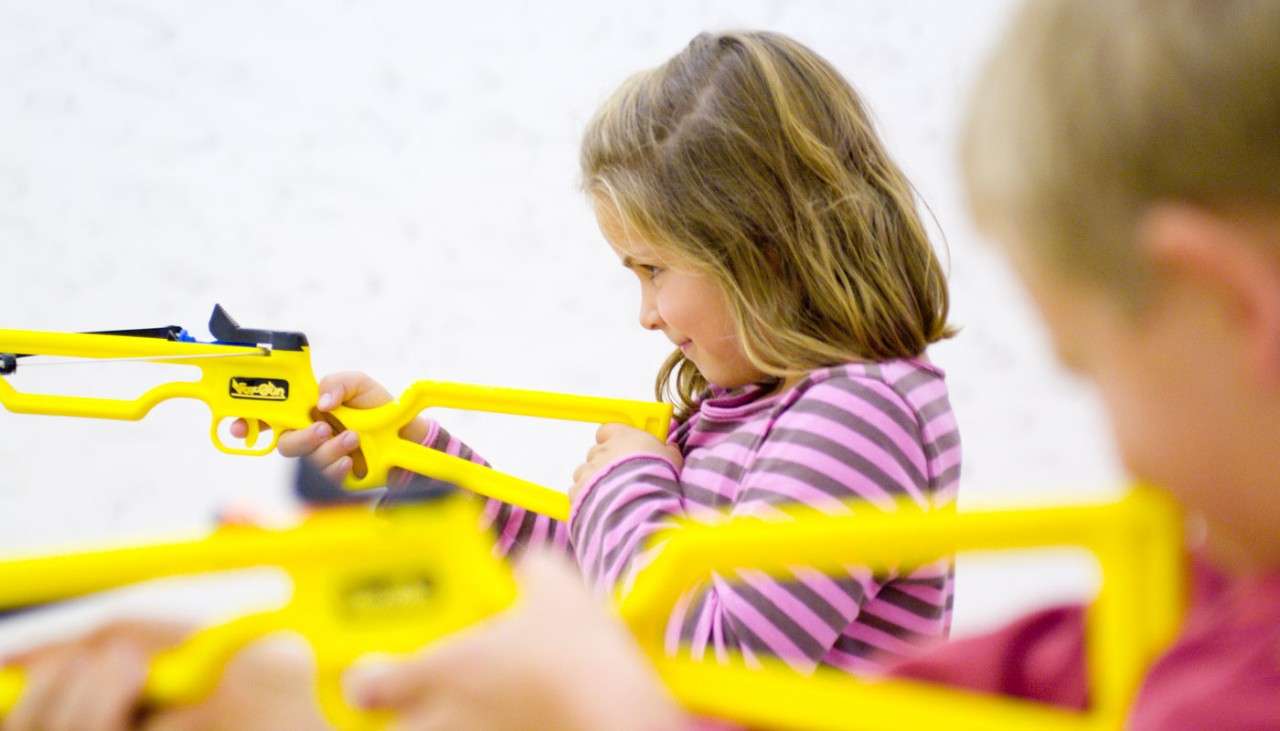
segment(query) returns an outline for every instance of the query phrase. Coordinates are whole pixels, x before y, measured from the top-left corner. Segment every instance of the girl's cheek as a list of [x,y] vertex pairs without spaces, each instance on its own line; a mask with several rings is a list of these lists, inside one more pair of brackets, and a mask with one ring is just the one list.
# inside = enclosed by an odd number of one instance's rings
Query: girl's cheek
[[654,306],[656,311],[663,322],[670,323],[678,323],[680,319],[680,314],[678,308],[673,306],[671,297],[659,291],[655,291],[653,295]]
[[703,314],[699,304],[699,299],[695,291],[691,291],[683,282],[675,281],[665,282],[662,287],[657,289],[655,295],[660,307],[660,312],[666,321],[674,323],[692,319]]

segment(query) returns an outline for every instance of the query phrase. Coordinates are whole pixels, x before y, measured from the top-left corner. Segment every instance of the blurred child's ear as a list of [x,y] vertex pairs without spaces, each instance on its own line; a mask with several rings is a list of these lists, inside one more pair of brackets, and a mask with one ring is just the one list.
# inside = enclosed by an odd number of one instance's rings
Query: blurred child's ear
[[1268,386],[1280,388],[1280,245],[1280,216],[1263,216],[1240,212],[1224,212],[1188,203],[1169,203],[1153,206],[1143,214],[1137,227],[1137,246],[1158,271],[1197,284],[1221,300],[1226,312],[1245,339],[1244,351],[1254,374]]

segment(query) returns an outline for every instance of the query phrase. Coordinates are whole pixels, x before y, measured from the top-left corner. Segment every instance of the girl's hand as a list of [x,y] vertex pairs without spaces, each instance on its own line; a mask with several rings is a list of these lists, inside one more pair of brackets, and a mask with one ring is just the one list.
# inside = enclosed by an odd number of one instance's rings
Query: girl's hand
[[340,423],[326,414],[339,405],[360,409],[376,408],[392,401],[393,397],[387,389],[366,374],[359,372],[342,372],[324,377],[318,384],[319,397],[316,412],[312,413],[316,421],[310,428],[281,434],[277,450],[285,457],[306,457],[331,481],[340,482],[351,472],[358,459],[359,437],[355,432],[341,429]]
[[623,731],[681,728],[682,717],[626,631],[587,590],[574,569],[558,554],[532,550],[517,569],[522,587],[519,602],[509,613],[449,638],[404,662],[357,667],[347,675],[347,688],[355,705],[395,711],[399,729],[418,731],[441,729],[617,729]]
[[[317,408],[312,415],[316,422],[308,428],[281,434],[277,450],[285,457],[307,457],[331,480],[339,482],[358,464],[364,464],[359,451],[359,437],[354,431],[341,429],[341,423],[327,414],[339,405],[360,409],[372,409],[390,402],[394,399],[388,390],[366,374],[358,372],[342,372],[324,377],[318,384],[319,396]],[[401,430],[401,437],[420,443],[426,436],[429,427],[425,420],[418,416]],[[246,432],[244,420],[237,420],[230,429],[234,437],[243,438]]]
[[596,445],[589,450],[585,462],[576,469],[573,475],[574,485],[570,492],[571,497],[575,496],[599,471],[614,461],[625,456],[641,454],[651,454],[671,461],[679,471],[683,464],[683,458],[678,448],[660,441],[648,432],[621,424],[603,424],[596,432]]

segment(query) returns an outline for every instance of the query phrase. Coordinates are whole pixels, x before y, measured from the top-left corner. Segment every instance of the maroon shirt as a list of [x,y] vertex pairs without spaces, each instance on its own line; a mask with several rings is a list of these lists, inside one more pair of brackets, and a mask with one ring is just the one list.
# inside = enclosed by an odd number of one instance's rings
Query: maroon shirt
[[[1280,572],[1232,582],[1205,565],[1197,564],[1193,584],[1193,601],[1179,639],[1149,670],[1128,721],[1131,731],[1257,731],[1280,728]],[[1083,608],[1067,607],[1036,613],[990,635],[950,643],[895,667],[894,675],[1031,699],[1078,709],[1086,708]]]

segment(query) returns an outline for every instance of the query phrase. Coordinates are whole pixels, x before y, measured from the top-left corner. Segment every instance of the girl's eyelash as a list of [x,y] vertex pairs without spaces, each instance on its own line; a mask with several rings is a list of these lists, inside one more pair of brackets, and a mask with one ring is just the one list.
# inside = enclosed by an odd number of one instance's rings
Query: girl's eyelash
[[641,270],[651,279],[657,276],[662,271],[661,267],[654,265],[638,265],[638,268]]

